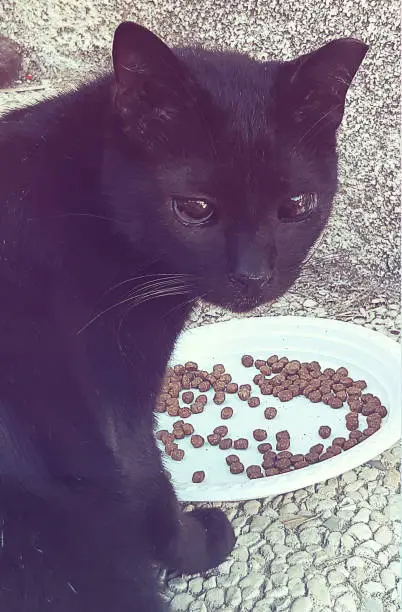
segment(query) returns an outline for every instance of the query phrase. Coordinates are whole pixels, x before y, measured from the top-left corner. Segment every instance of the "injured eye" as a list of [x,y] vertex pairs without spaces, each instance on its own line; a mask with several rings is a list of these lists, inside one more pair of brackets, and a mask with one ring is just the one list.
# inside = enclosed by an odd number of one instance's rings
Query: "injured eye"
[[278,217],[280,221],[284,223],[301,221],[309,217],[316,207],[318,202],[318,198],[317,193],[304,193],[291,197],[280,204],[278,211]]

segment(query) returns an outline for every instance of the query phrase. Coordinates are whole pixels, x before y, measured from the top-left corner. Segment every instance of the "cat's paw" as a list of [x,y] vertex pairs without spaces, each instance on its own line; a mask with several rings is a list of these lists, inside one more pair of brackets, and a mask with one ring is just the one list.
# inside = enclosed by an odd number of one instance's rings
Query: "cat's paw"
[[180,540],[178,548],[178,557],[176,567],[172,569],[188,574],[202,572],[215,567],[225,560],[229,553],[233,550],[236,540],[232,526],[226,516],[219,508],[199,508],[182,515],[182,527]]

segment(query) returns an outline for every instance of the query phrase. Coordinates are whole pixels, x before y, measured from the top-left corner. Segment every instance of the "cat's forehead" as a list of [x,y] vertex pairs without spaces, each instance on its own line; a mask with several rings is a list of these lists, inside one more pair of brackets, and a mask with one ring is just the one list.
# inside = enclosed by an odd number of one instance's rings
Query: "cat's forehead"
[[211,102],[209,112],[216,116],[211,118],[211,126],[215,127],[215,131],[225,130],[224,137],[227,144],[232,138],[240,147],[242,143],[249,144],[262,139],[267,142],[272,139],[273,133],[272,111],[274,102],[273,93],[273,87],[277,71],[277,64],[273,62],[258,62],[242,54],[217,52],[191,48],[177,50],[192,72],[198,83],[209,95]]

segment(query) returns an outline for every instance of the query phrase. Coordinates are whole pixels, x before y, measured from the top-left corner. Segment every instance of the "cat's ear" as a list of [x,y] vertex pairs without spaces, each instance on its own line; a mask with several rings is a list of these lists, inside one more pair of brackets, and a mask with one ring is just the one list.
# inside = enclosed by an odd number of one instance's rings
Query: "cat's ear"
[[292,115],[296,122],[318,122],[335,129],[339,126],[343,116],[346,94],[353,79],[368,50],[368,46],[362,42],[351,38],[345,38],[332,41],[317,50],[286,63],[286,81],[285,90],[288,97],[287,105],[291,105]]
[[138,106],[151,107],[163,117],[164,113],[164,107],[166,107],[165,115],[168,116],[168,108],[174,113],[174,106],[183,94],[183,90],[185,79],[185,71],[184,67],[168,46],[149,30],[133,22],[123,22],[117,28],[114,36],[113,47],[113,63],[116,82],[114,101],[119,112],[124,115],[130,115],[132,111],[137,112]]

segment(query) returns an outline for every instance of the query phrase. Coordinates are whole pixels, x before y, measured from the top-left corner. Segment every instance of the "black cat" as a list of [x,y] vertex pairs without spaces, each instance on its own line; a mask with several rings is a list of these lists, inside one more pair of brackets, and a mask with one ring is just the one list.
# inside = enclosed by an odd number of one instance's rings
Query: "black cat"
[[114,74],[70,93],[6,115],[0,124],[0,609],[9,612],[149,612],[163,609],[153,568],[157,565],[188,574],[217,566],[234,547],[233,529],[218,508],[182,513],[164,471],[152,434],[154,404],[173,345],[195,300],[199,298],[242,312],[284,293],[297,277],[300,266],[328,219],[337,181],[336,132],[342,117],[347,89],[368,47],[353,39],[336,40],[291,62],[258,62],[237,53],[215,53],[193,48],[171,50],[148,30],[132,23],[123,23],[116,31],[113,50]]

